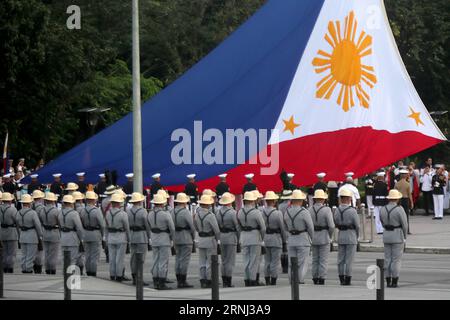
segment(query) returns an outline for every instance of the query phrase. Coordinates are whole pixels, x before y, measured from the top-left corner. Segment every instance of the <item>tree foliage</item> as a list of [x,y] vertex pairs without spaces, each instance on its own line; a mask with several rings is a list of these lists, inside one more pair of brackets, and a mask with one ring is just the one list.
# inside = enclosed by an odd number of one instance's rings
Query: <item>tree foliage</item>
[[[10,137],[10,150],[14,158],[23,156],[33,163],[41,158],[50,160],[93,134],[86,124],[86,116],[77,110],[92,107],[112,108],[109,112],[104,113],[99,124],[91,130],[97,131],[114,122],[131,111],[131,1],[103,0],[1,0],[0,5],[0,102],[1,109],[0,140],[8,129]],[[147,100],[173,81],[212,50],[261,6],[265,0],[140,0],[141,73],[142,99]],[[386,0],[386,6],[392,27],[400,52],[415,85],[425,104],[431,110],[449,110],[450,100],[449,56],[450,4],[449,0]],[[67,6],[77,4],[81,9],[81,30],[69,30],[66,26]],[[429,152],[439,155],[449,155],[448,145],[442,144]],[[442,118],[439,123],[443,131],[448,130],[448,119]]]

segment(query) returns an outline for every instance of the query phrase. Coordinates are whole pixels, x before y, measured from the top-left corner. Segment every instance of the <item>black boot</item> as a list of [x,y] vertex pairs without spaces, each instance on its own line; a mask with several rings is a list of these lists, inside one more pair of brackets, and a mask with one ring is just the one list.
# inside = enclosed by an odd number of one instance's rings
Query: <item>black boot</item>
[[116,277],[114,276],[110,276],[110,280],[112,281],[116,281]]
[[222,284],[223,288],[229,287],[228,286],[228,281],[226,276],[222,276]]
[[36,275],[37,271],[37,267],[38,267],[35,263],[33,266],[33,271]]
[[171,288],[166,285],[166,278],[159,278],[159,283],[158,290],[170,290]]
[[318,278],[314,278],[312,279],[314,284],[317,285],[318,283]]
[[259,282],[260,276],[260,275],[261,274],[257,273],[255,282],[255,286],[264,286],[264,284]]
[[193,288],[193,285],[191,285],[188,283],[187,283],[186,279],[187,281],[187,276],[186,274],[182,275],[184,274],[180,274],[181,279],[183,288]]
[[42,265],[36,265],[36,272],[34,273],[38,274],[42,274]]
[[353,277],[349,276],[345,276],[345,284],[346,286],[350,286],[351,284],[351,278]]
[[51,271],[49,270],[45,270],[45,273],[48,275],[52,274],[51,273]]
[[388,286],[389,288],[392,287],[392,278],[390,277],[386,277],[387,288]]
[[176,274],[177,284],[177,288],[183,288],[183,285],[182,278],[180,274]]
[[343,275],[339,275],[340,285],[345,285],[345,276]]
[[5,273],[9,273],[9,268],[3,268],[3,272]]
[[204,288],[212,288],[212,280],[205,280],[206,287]]
[[132,274],[132,285],[136,285],[136,275],[134,274]]
[[234,285],[232,283],[232,278],[230,275],[228,278],[227,276],[228,287],[234,287]]
[[245,286],[245,287],[249,287],[250,285],[250,280],[244,280]]
[[51,270],[51,274],[54,275],[56,274],[56,270]]
[[159,278],[153,277],[153,285],[154,289],[158,289],[159,283]]
[[270,279],[272,278],[268,277],[265,277],[265,282],[266,286],[270,285]]
[[276,286],[277,279],[278,278],[271,278],[270,285],[274,286],[275,284]]
[[399,279],[397,276],[396,278],[392,278],[392,286],[390,287],[394,288],[397,288],[398,286],[398,279]]
[[83,275],[84,267],[83,266],[79,266],[80,272],[81,277]]
[[318,278],[318,283],[316,284],[320,285],[324,285],[325,283],[325,279],[321,278]]
[[204,289],[206,288],[206,280],[204,279],[200,279],[201,288]]
[[118,276],[120,277],[116,277],[116,281],[119,282],[123,282],[124,280],[122,276]]

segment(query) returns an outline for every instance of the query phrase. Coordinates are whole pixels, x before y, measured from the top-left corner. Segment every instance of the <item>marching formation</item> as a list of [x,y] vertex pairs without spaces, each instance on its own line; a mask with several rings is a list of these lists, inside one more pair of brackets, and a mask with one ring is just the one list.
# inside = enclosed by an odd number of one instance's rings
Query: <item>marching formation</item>
[[[248,181],[243,190],[242,203],[236,203],[236,197],[229,192],[225,174],[219,176],[221,180],[215,192],[207,188],[199,195],[194,174],[189,175],[185,191],[176,194],[173,207],[169,205],[170,194],[161,187],[159,174],[153,175],[152,198],[148,206],[144,195],[136,192],[129,194],[116,185],[103,186],[103,194],[99,195],[84,184],[81,193],[79,184],[69,182],[63,191],[57,173],[50,191],[45,193],[38,189],[21,196],[19,212],[13,204],[14,197],[8,191],[1,194],[2,203],[0,207],[1,241],[4,252],[4,273],[13,273],[17,247],[22,249],[21,268],[23,273],[41,273],[44,267],[47,274],[56,274],[59,252],[70,251],[71,264],[79,267],[81,274],[96,277],[101,248],[105,249],[111,280],[120,282],[129,280],[125,275],[125,255],[130,254],[130,271],[135,285],[137,269],[136,253],[142,253],[145,261],[147,252],[152,251],[151,271],[154,288],[161,290],[169,289],[167,276],[170,256],[175,255],[175,271],[178,288],[192,288],[187,280],[192,252],[198,252],[200,288],[211,288],[211,255],[221,255],[221,271],[223,287],[233,287],[232,281],[237,253],[242,253],[244,264],[244,286],[276,285],[281,266],[285,272],[290,268],[288,257],[298,257],[299,283],[304,285],[310,253],[312,257],[312,280],[315,285],[324,285],[326,281],[331,240],[337,231],[338,256],[337,261],[340,285],[351,285],[352,269],[358,242],[360,226],[358,213],[359,195],[352,181],[352,173],[346,174],[347,180],[337,191],[337,206],[330,207],[329,190],[323,180],[325,173],[319,173],[310,198],[289,181],[280,196],[271,190],[262,195],[252,180],[253,174],[245,175]],[[404,195],[392,188],[384,200],[388,201],[380,206],[376,195],[373,202],[378,207],[379,219],[384,231],[386,280],[388,287],[397,287],[401,260],[408,231],[408,223],[405,211],[399,204]],[[262,264],[265,283],[259,282]],[[293,174],[286,174],[292,181]]]

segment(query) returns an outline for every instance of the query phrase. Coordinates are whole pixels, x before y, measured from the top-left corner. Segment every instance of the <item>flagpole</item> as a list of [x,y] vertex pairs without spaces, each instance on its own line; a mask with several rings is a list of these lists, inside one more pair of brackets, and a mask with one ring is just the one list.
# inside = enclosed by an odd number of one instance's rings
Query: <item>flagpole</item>
[[142,140],[141,117],[141,100],[140,77],[140,65],[139,42],[139,0],[132,0],[132,66],[133,98],[133,167],[134,177],[133,188],[135,192],[142,192],[143,185],[142,168]]

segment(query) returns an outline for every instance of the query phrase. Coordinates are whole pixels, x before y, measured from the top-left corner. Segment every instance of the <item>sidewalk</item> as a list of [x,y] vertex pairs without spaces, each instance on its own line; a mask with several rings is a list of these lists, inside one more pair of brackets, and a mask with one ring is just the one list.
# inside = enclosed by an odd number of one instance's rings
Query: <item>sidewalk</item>
[[[450,254],[450,217],[446,216],[443,220],[432,220],[432,216],[415,215],[410,217],[410,230],[412,234],[407,236],[406,253],[425,253],[446,254]],[[362,252],[379,252],[383,251],[382,235],[376,234],[374,223],[373,227],[374,238],[372,243],[365,243],[361,241],[360,248]],[[370,219],[366,218],[366,239],[370,239]],[[362,239],[363,232],[361,228],[361,240]]]

